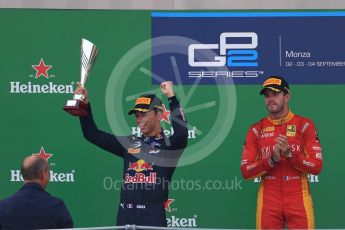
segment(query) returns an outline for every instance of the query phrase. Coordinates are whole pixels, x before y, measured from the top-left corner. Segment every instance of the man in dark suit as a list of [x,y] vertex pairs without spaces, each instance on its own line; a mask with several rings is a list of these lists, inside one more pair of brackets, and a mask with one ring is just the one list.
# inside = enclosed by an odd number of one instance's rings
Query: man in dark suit
[[24,185],[13,195],[1,201],[0,202],[0,230],[11,229],[19,229],[23,230],[28,229],[40,229],[73,228],[73,222],[69,212],[63,201],[50,195],[45,189],[50,179],[50,172],[48,162],[43,158],[36,156],[29,156],[22,162],[21,171],[24,181]]

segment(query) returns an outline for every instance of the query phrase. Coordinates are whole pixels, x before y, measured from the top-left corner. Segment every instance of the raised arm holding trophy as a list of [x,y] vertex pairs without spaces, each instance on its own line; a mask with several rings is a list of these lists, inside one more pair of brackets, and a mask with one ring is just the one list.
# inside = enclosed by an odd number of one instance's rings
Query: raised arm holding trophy
[[165,136],[164,131],[161,127],[162,114],[164,109],[163,104],[159,98],[153,94],[144,94],[140,96],[135,100],[133,109],[129,111],[129,115],[133,114],[135,121],[142,132],[141,136],[130,135],[128,136],[119,136],[99,130],[93,118],[92,107],[88,99],[88,92],[84,85],[97,50],[94,46],[89,44],[85,46],[83,42],[82,49],[82,78],[76,90],[74,99],[68,101],[64,109],[71,114],[79,117],[83,135],[88,141],[109,152],[123,159],[123,183],[121,187],[121,194],[120,203],[118,207],[117,225],[122,226],[130,224],[149,226],[167,226],[164,205],[168,198],[169,184],[180,157],[187,145],[188,135],[188,131],[186,121],[179,102],[174,93],[172,81],[162,82],[160,86],[161,93],[167,97],[169,104],[171,122],[174,132],[171,136]]

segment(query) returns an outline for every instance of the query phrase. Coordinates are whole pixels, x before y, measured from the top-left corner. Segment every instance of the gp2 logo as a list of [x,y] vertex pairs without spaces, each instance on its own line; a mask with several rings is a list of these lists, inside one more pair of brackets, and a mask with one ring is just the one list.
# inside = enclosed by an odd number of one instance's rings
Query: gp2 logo
[[[254,67],[258,66],[257,57],[258,59],[258,53],[255,49],[258,45],[258,37],[256,33],[252,32],[225,32],[220,35],[220,40],[219,44],[193,44],[189,45],[188,50],[188,62],[190,66],[195,67],[221,67],[226,65],[230,67],[240,67],[247,66]],[[202,50],[213,50],[218,48],[220,56],[215,56],[213,61],[195,61],[195,53]],[[244,43],[232,42],[226,43],[228,41],[237,39],[244,39],[247,41]],[[248,39],[251,42],[247,42]]]

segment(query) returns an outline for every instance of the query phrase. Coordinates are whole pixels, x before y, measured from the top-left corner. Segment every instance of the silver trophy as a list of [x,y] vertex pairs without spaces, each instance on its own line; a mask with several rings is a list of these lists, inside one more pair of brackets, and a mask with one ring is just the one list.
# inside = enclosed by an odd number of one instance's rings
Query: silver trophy
[[[82,87],[84,87],[88,79],[89,74],[91,70],[96,56],[98,52],[98,49],[94,44],[87,40],[83,38],[81,42],[81,74],[80,83]],[[88,106],[87,104],[83,102],[84,96],[83,94],[75,94],[72,100],[68,100],[65,106],[64,105],[64,110],[74,116],[87,116],[88,114],[87,110]]]

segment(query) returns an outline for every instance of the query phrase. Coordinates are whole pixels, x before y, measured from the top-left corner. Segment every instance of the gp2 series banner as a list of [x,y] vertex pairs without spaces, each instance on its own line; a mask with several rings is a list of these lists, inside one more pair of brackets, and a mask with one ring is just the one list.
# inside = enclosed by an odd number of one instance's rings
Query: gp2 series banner
[[[345,31],[339,26],[345,24],[345,12],[222,12],[210,12],[206,13],[194,12],[152,12],[152,37],[157,39],[152,41],[152,50],[154,55],[164,40],[172,39],[176,42],[174,51],[163,53],[152,57],[152,71],[168,80],[176,81],[176,72],[178,68],[180,78],[183,84],[192,84],[197,81],[201,84],[257,84],[262,82],[263,77],[270,75],[284,76],[291,84],[328,84],[345,83],[344,73],[345,67]],[[153,78],[154,83],[158,82]]]

